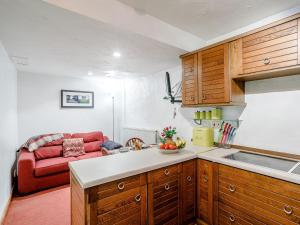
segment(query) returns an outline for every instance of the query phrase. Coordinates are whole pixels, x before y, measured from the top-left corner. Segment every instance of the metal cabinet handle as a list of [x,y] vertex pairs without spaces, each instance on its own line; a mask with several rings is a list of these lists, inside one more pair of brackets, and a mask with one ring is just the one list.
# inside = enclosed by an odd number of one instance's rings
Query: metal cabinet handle
[[122,182],[117,185],[117,186],[119,190],[123,190],[125,186],[124,182]]
[[293,208],[291,206],[287,205],[286,204],[283,208],[284,212],[288,215],[291,215],[293,212]]
[[165,184],[165,190],[169,190],[170,188],[169,184]]
[[235,220],[235,216],[234,215],[230,215],[229,218],[230,222],[234,222]]
[[191,176],[187,176],[186,180],[187,178],[187,182],[188,180],[189,182],[193,179],[192,178]]
[[234,192],[236,191],[236,187],[235,186],[230,184],[229,187],[229,191],[233,193]]
[[270,62],[271,62],[269,57],[265,57],[267,58],[264,58],[263,63],[266,65],[270,64]]
[[170,173],[168,169],[165,169],[164,172],[164,173],[167,177]]
[[206,184],[208,181],[208,176],[207,175],[203,175],[203,180]]
[[140,202],[141,200],[141,194],[139,194],[135,196],[135,200],[136,202]]

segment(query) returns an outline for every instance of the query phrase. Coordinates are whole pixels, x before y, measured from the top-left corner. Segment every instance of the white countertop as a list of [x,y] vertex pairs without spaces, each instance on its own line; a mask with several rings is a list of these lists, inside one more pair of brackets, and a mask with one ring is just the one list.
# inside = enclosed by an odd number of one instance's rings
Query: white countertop
[[175,154],[161,154],[157,148],[144,149],[145,150],[122,153],[77,161],[71,162],[70,161],[69,166],[74,175],[79,182],[82,188],[87,188],[98,185],[108,182],[142,173],[161,168],[167,166],[193,159],[198,157],[193,151],[184,150],[179,153]]
[[138,151],[116,154],[107,156],[71,162],[69,164],[71,170],[76,178],[79,182],[82,188],[87,188],[105,183],[123,178],[128,177],[160,168],[182,162],[196,158],[199,158],[214,162],[246,170],[295,183],[300,184],[300,175],[295,174],[260,166],[232,160],[224,158],[223,157],[240,151],[237,149],[207,148],[191,146],[187,146],[185,150],[177,154],[161,154],[158,149],[154,148]]
[[233,160],[224,158],[225,156],[241,151],[238,149],[226,149],[220,148],[207,152],[199,154],[198,153],[198,158],[204,159],[210,161],[237,168],[242,169],[253,172],[279,179],[291,182],[298,184],[300,184],[300,175],[295,174],[265,167],[261,166]]

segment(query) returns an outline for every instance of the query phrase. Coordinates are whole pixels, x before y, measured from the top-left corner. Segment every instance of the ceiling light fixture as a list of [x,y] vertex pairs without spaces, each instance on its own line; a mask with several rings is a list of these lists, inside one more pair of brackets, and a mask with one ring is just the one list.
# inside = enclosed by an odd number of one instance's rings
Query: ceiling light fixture
[[121,53],[119,52],[114,52],[113,55],[115,58],[120,58],[121,57]]
[[93,76],[95,74],[91,71],[89,71],[88,74],[88,76]]

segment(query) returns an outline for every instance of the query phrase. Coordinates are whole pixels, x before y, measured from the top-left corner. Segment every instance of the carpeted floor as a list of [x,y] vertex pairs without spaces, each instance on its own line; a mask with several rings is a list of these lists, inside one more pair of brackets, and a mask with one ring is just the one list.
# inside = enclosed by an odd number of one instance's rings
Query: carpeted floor
[[6,217],[4,221],[4,225],[70,225],[70,190],[69,186],[63,186],[61,187],[55,188],[48,190],[25,196],[19,197],[14,197],[11,203]]

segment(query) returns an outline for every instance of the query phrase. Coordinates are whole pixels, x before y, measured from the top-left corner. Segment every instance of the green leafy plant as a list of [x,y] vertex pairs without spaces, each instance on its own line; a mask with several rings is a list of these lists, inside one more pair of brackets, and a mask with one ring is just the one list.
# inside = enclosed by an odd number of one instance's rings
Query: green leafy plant
[[176,133],[176,128],[174,127],[168,126],[170,127],[165,127],[161,133],[160,139],[161,143],[165,144],[167,139],[172,139],[173,137],[177,132]]

